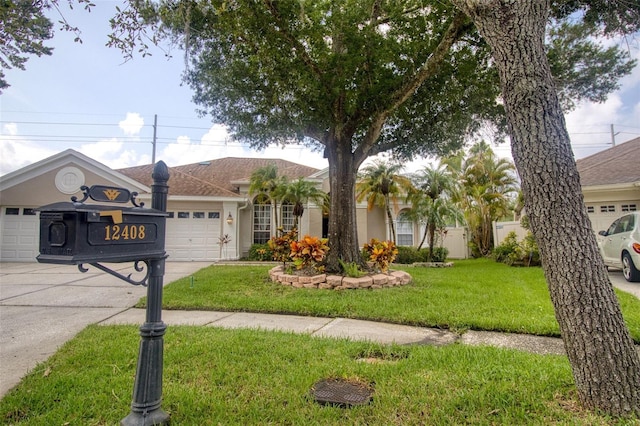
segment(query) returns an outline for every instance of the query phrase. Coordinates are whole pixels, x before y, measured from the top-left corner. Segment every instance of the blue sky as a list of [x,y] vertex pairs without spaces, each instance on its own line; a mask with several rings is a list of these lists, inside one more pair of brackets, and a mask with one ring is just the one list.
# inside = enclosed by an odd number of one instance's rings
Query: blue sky
[[[156,158],[171,166],[230,156],[280,158],[318,168],[326,167],[327,163],[319,152],[311,152],[301,147],[274,147],[262,152],[228,141],[223,126],[213,124],[209,118],[198,117],[190,88],[181,85],[181,74],[185,68],[182,53],[175,49],[173,58],[167,59],[161,51],[153,50],[154,56],[124,62],[119,50],[105,46],[110,29],[108,21],[119,2],[99,0],[89,14],[80,8],[69,10],[62,1],[61,11],[69,23],[81,29],[82,44],[72,42],[75,34],[57,30],[54,38],[47,44],[55,48],[53,56],[33,57],[26,63],[26,71],[8,69],[5,73],[10,85],[0,96],[0,174],[5,174],[69,148],[79,151],[112,168],[120,168],[151,163],[154,115],[158,115]],[[611,146],[611,127],[613,123],[617,144],[640,136],[640,67],[636,67],[633,74],[622,81],[622,87],[603,104],[584,104],[566,116],[576,158],[587,156]],[[502,157],[510,157],[509,143],[494,145],[494,150]],[[633,57],[640,58],[640,50],[636,39],[631,45]],[[424,159],[410,164],[407,168],[414,169],[430,160]],[[54,23],[62,18],[53,10],[50,15]]]

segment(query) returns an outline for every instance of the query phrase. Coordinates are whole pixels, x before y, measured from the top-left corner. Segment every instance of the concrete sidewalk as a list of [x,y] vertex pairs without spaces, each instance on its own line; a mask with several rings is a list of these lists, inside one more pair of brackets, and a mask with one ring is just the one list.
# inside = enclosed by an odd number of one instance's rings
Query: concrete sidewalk
[[[194,311],[183,311],[163,310],[163,320],[168,326],[183,325],[210,326],[232,329],[241,328],[251,328],[272,331],[280,331],[309,334],[316,337],[331,338],[342,338],[371,341],[386,344],[414,344],[445,345],[457,342],[472,345],[488,345],[523,350],[540,354],[564,354],[563,341],[559,338],[504,333],[475,331],[468,331],[461,335],[446,330],[341,318],[306,317],[302,316],[236,312]],[[145,310],[132,308],[103,321],[99,325],[130,324],[141,324],[145,318]]]

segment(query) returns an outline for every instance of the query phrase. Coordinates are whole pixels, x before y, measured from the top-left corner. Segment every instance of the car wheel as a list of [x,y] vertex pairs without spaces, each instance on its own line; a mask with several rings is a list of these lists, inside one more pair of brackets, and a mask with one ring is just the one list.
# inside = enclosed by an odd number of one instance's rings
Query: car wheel
[[622,259],[623,273],[626,280],[630,282],[636,282],[640,281],[640,272],[634,265],[630,255],[627,253],[623,253]]

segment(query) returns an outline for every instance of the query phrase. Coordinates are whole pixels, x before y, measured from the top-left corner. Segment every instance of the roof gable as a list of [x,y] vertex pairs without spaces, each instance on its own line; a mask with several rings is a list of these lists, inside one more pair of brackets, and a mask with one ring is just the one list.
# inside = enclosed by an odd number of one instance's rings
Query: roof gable
[[639,137],[613,147],[577,161],[577,166],[580,176],[582,187],[618,184],[633,183],[640,182],[640,137]]
[[0,177],[0,192],[30,180],[34,179],[43,174],[61,167],[72,164],[86,169],[117,186],[125,187],[140,192],[150,192],[150,187],[145,185],[139,181],[111,169],[103,164],[84,155],[72,149],[68,149],[38,162],[29,165]]

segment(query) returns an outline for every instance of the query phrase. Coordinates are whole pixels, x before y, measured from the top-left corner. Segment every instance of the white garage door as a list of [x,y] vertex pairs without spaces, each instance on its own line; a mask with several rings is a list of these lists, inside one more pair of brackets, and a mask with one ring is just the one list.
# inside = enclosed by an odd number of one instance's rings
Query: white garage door
[[5,262],[34,262],[39,252],[39,217],[31,208],[15,207],[3,207],[0,219],[0,261]]
[[613,221],[618,218],[633,211],[637,211],[640,207],[636,201],[618,201],[614,202],[588,203],[586,204],[593,229],[596,233],[603,230],[607,230]]
[[167,219],[166,240],[166,251],[169,256],[168,260],[173,261],[212,261],[220,258],[220,250],[219,239],[221,227],[220,212],[184,211],[178,211],[176,212],[170,212],[174,216]]

